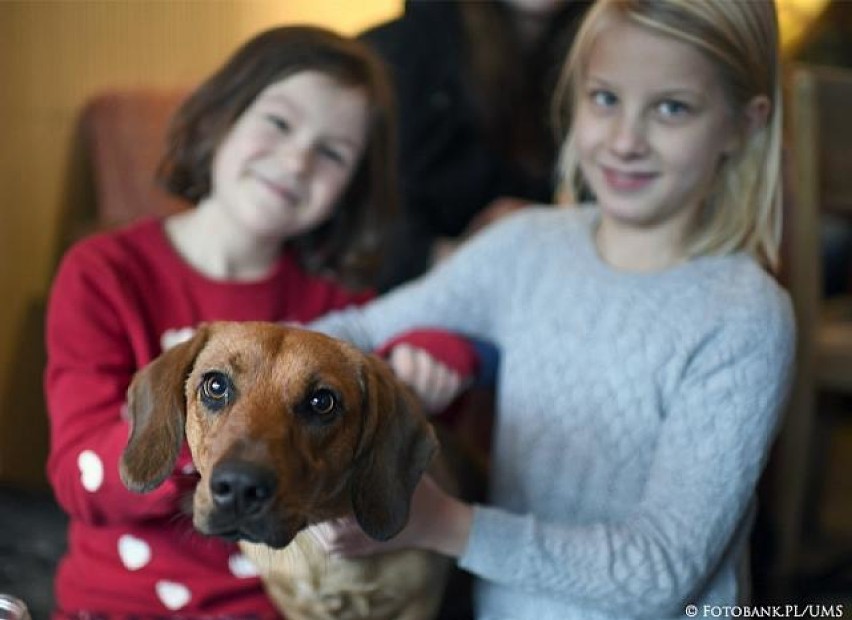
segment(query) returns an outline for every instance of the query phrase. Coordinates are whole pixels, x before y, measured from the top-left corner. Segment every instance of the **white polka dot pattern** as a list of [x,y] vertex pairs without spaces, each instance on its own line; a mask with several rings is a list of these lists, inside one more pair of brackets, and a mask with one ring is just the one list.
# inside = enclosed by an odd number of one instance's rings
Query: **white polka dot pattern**
[[195,334],[195,328],[191,327],[183,327],[185,328],[178,329],[166,330],[162,335],[160,340],[161,348],[164,352],[177,345],[189,340]]
[[95,492],[100,489],[104,478],[104,469],[103,464],[99,456],[90,450],[85,450],[79,454],[77,461],[78,468],[80,472],[82,486],[89,492]]
[[171,610],[178,610],[186,606],[191,601],[191,592],[184,584],[163,580],[157,582],[155,586],[156,592],[158,597],[165,607]]
[[118,539],[118,550],[119,556],[123,564],[128,570],[133,571],[138,570],[149,563],[152,555],[150,546],[145,541],[128,534],[125,534]]
[[231,572],[235,577],[242,578],[249,578],[258,576],[258,572],[255,566],[247,557],[240,553],[238,553],[229,557],[228,565]]

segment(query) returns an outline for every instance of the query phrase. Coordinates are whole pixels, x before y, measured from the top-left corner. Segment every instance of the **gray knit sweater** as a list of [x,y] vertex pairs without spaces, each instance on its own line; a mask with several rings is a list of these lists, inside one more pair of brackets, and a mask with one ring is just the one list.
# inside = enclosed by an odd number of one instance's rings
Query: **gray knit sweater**
[[469,543],[458,564],[477,576],[477,615],[483,619],[549,620],[683,617],[687,604],[704,605],[734,605],[744,595],[737,570],[744,561],[755,487],[776,429],[791,376],[794,350],[794,319],[787,295],[752,259],[743,254],[700,258],[656,274],[617,272],[599,259],[592,238],[599,214],[594,207],[555,209],[531,208],[483,231],[438,269],[364,307],[331,315],[312,326],[370,349],[394,335],[416,326],[439,326],[489,339],[501,349],[490,506],[477,506]]

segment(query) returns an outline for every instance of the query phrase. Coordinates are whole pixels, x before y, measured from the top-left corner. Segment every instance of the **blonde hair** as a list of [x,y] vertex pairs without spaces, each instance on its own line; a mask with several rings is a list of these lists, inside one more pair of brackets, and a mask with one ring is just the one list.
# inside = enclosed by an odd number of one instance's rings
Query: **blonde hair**
[[565,200],[575,202],[585,189],[572,132],[566,131],[595,39],[612,20],[620,18],[659,34],[693,46],[706,55],[717,68],[732,109],[742,111],[752,98],[763,94],[772,105],[765,126],[753,130],[738,152],[724,161],[704,206],[701,225],[694,230],[687,244],[687,255],[725,254],[738,251],[748,252],[768,268],[777,270],[782,222],[781,160],[782,114],[777,19],[773,0],[598,0],[586,16],[562,71],[554,100],[554,120],[564,136],[559,162],[560,191]]

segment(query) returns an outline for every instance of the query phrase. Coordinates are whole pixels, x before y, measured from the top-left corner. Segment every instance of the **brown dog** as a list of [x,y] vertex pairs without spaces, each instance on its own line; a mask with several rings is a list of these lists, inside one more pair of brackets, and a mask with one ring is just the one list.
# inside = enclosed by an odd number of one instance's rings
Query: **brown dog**
[[240,541],[243,551],[256,562],[270,596],[289,619],[300,620],[359,618],[425,620],[436,616],[450,568],[448,559],[423,551],[401,551],[355,560],[333,559],[319,552],[316,542],[303,531],[311,524],[353,513],[366,534],[381,541],[395,536],[407,523],[412,492],[436,451],[437,441],[415,398],[383,361],[341,341],[313,332],[266,323],[222,323],[204,324],[191,340],[170,349],[137,374],[127,392],[132,431],[121,462],[121,478],[130,489],[143,493],[157,487],[172,472],[185,434],[200,478],[193,498],[193,523],[203,533]]

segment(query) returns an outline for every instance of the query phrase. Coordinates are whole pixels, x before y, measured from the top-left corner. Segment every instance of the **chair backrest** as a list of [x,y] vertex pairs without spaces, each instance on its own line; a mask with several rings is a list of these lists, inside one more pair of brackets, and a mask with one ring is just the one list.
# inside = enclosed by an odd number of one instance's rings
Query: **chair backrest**
[[166,132],[170,118],[188,92],[184,90],[135,89],[106,91],[93,97],[84,108],[81,120],[82,134],[91,159],[97,205],[97,228],[106,228],[126,223],[147,215],[166,215],[186,208],[186,204],[170,195],[155,182],[156,167],[164,153]]
[[[807,332],[819,322],[819,306],[822,301],[823,265],[821,225],[824,214],[834,214],[852,219],[852,71],[844,69],[798,65],[792,68],[787,101],[790,125],[792,204],[788,210],[785,237],[787,260],[786,278],[799,318],[800,328]],[[810,334],[804,333],[805,340],[810,341]]]
[[797,322],[796,372],[786,418],[777,443],[774,470],[770,471],[769,502],[778,521],[777,572],[783,576],[794,575],[799,563],[804,510],[810,478],[811,452],[817,412],[817,390],[825,385],[824,338],[827,326],[823,288],[823,227],[825,214],[842,215],[852,221],[852,70],[798,65],[790,69],[787,95],[788,145],[785,174],[785,215],[783,280],[792,298]]
[[812,199],[819,210],[844,214],[852,216],[852,70],[829,67],[798,65],[792,70],[791,95],[790,99],[792,136],[797,160],[797,202]]

